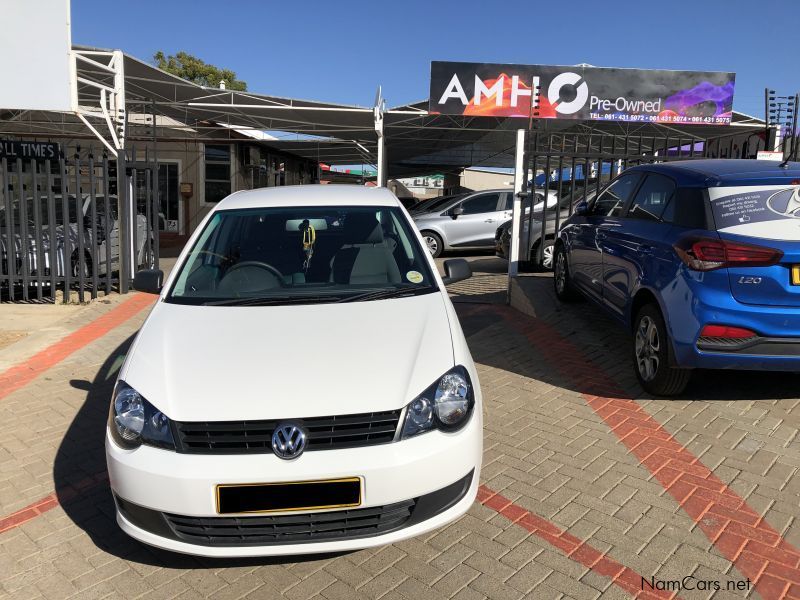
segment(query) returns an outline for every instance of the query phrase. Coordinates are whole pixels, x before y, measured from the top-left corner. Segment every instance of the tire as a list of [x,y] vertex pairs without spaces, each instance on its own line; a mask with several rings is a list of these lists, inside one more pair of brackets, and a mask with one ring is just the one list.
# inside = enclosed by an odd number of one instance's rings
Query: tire
[[[76,280],[80,277],[80,263],[78,254],[77,252],[73,254],[71,261],[71,277]],[[86,254],[83,263],[83,275],[85,281],[92,277],[92,264],[90,255]]]
[[530,264],[535,265],[537,270],[549,272],[553,271],[554,259],[554,253],[555,247],[554,240],[545,240],[544,246],[542,249],[541,261],[539,258],[539,247],[538,242],[531,251],[531,258],[533,259]]
[[441,237],[436,233],[429,231],[422,231],[422,236],[428,250],[434,259],[442,255],[443,249],[443,242]]
[[558,244],[555,248],[554,259],[554,276],[553,278],[556,297],[563,302],[571,302],[577,300],[579,296],[572,283],[565,249],[562,244]]
[[687,369],[671,367],[669,363],[669,351],[670,339],[659,307],[652,303],[642,307],[638,312],[634,321],[632,352],[635,373],[641,385],[648,393],[659,396],[676,396],[684,391],[691,377],[692,369]]

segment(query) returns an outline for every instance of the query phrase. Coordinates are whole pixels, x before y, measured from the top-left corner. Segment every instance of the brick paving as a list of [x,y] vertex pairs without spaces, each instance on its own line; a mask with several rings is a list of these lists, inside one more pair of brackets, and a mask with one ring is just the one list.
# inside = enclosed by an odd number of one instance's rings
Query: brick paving
[[[274,559],[212,560],[172,554],[139,544],[117,529],[105,474],[103,435],[111,387],[128,345],[147,311],[135,313],[65,355],[0,399],[0,596],[18,598],[399,598],[624,598],[642,594],[642,580],[665,583],[689,576],[720,585],[720,590],[653,591],[653,596],[693,598],[761,598],[800,597],[800,440],[800,377],[788,374],[698,373],[684,397],[677,400],[652,399],[639,390],[629,363],[627,336],[586,303],[562,308],[553,299],[547,277],[523,278],[524,314],[504,307],[505,278],[488,268],[450,289],[481,376],[485,402],[485,451],[480,499],[461,520],[429,535],[382,548],[339,555]],[[75,331],[99,315],[97,311],[75,318]]]

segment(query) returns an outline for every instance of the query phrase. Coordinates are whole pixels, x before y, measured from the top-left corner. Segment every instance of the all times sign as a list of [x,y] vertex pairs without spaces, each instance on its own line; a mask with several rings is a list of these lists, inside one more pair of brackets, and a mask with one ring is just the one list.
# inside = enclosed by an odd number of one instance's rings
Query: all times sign
[[58,143],[29,141],[16,141],[0,140],[0,159],[5,158],[10,161],[18,159],[28,160],[32,159],[37,160],[57,159],[60,155],[60,146]]

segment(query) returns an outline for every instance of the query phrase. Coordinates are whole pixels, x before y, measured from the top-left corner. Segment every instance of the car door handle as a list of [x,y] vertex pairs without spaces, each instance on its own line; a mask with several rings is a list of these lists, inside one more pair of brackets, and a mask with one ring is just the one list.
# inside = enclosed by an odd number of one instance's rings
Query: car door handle
[[492,223],[496,221],[493,219],[488,219],[483,222],[489,223]]

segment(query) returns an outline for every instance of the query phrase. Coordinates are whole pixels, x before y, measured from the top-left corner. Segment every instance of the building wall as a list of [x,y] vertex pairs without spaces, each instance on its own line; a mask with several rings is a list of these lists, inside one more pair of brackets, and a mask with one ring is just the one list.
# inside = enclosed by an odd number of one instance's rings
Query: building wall
[[462,173],[460,179],[462,187],[468,188],[476,191],[488,189],[504,188],[513,187],[514,174],[508,173],[498,173],[476,169],[465,169]]
[[[162,231],[162,238],[183,237],[192,232],[216,203],[206,198],[206,148],[202,141],[168,139],[171,131],[160,134],[155,142],[151,139],[130,139],[127,145],[129,161],[143,162],[156,160],[159,165],[176,165],[170,174],[177,174],[177,193],[173,185],[172,191],[178,195],[179,214],[177,219],[167,218],[178,221],[178,230],[174,232]],[[224,139],[210,144],[226,146],[230,149],[230,181],[229,192],[257,187],[270,187],[282,185],[298,185],[318,182],[319,172],[318,163],[297,156],[277,151],[255,141]],[[78,139],[66,136],[25,136],[20,139],[57,142],[70,161],[77,155],[82,162],[82,171],[86,171],[87,160],[91,153],[98,166],[106,151],[98,141],[82,137]],[[184,196],[180,193],[181,184],[191,184],[191,194]],[[102,194],[102,183],[99,179],[95,181],[95,193]],[[109,169],[116,173],[116,161],[109,155]],[[85,194],[89,192],[87,182],[83,180],[81,187]],[[14,140],[16,136],[4,136],[4,139]],[[74,173],[69,166],[68,173]]]

